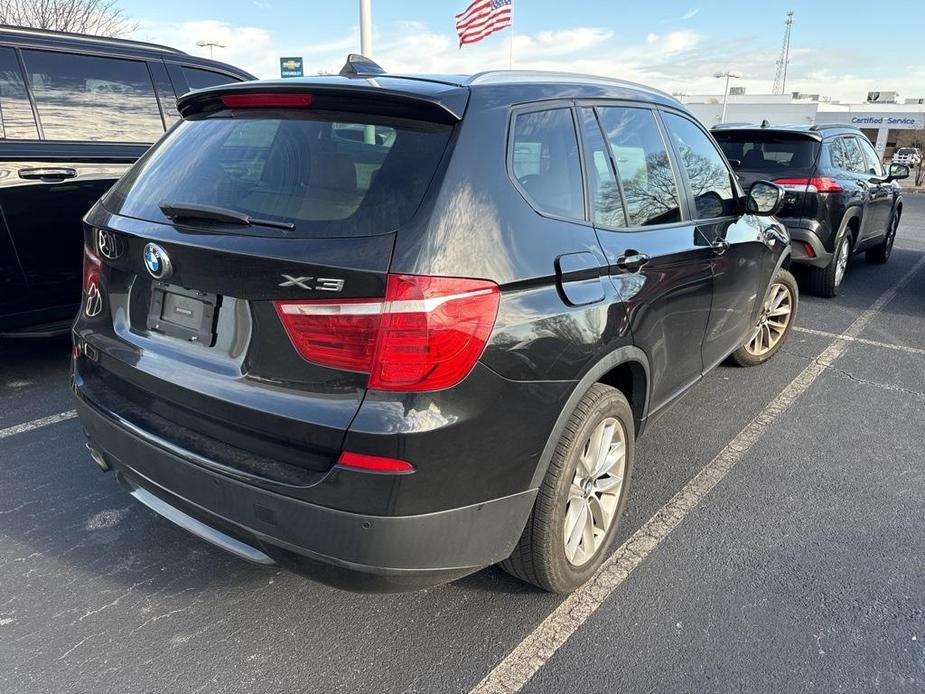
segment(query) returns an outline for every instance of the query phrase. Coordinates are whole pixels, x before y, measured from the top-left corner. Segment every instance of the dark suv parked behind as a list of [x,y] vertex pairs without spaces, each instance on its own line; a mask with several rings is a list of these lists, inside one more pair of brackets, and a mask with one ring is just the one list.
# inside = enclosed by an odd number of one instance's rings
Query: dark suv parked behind
[[765,123],[761,126],[743,125],[716,126],[713,133],[746,189],[757,179],[771,180],[787,190],[780,215],[793,239],[793,262],[808,265],[810,291],[830,298],[837,294],[852,254],[864,250],[869,262],[885,263],[889,258],[902,212],[902,194],[895,180],[909,177],[908,167],[892,164],[888,175],[884,170],[879,157],[867,138],[855,127],[835,125],[794,126],[770,126]]
[[252,78],[249,74],[225,64],[194,57],[167,47],[129,41],[2,26],[0,30],[0,338],[68,334],[79,305],[81,293],[82,218],[92,205],[179,116],[175,107],[176,96],[193,89]]
[[677,101],[659,92],[621,82],[556,74],[486,73],[469,78],[392,76],[352,59],[340,76],[241,84],[192,93],[178,100],[183,121],[135,165],[86,217],[86,298],[75,328],[74,388],[93,458],[104,469],[113,468],[135,498],[200,536],[253,561],[299,566],[338,584],[396,589],[447,581],[496,562],[542,588],[567,592],[586,580],[602,562],[626,499],[636,437],[647,423],[730,354],[740,364],[758,364],[773,355],[788,334],[798,304],[785,228],[770,217],[783,195],[777,185],[756,183],[745,198],[713,140]]

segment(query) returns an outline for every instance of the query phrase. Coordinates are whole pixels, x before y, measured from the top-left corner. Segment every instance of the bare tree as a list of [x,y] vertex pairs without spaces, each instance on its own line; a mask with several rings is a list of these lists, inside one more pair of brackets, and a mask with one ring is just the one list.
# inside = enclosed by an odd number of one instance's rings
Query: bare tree
[[105,36],[123,36],[137,29],[137,25],[129,20],[118,6],[116,0],[0,0],[0,24]]

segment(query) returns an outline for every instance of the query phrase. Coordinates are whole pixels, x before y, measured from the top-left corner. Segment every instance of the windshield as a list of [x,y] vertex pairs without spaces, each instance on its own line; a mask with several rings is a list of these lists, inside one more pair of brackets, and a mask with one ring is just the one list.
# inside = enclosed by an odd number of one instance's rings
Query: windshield
[[[448,142],[451,126],[368,116],[324,113],[294,114],[263,111],[249,113],[231,112],[181,121],[122,178],[102,202],[113,213],[158,222],[168,222],[160,203],[206,205],[241,212],[256,218],[294,223],[294,229],[287,236],[359,236],[391,232],[408,221],[420,204]],[[196,220],[194,226],[212,227],[223,233],[280,235],[265,227],[229,227],[213,220]]]
[[900,148],[897,153],[899,154],[908,155],[915,154],[916,150],[912,148],[907,148],[903,147],[905,148]]
[[736,168],[740,170],[772,173],[784,170],[800,169],[805,170],[813,168],[819,148],[818,141],[802,138],[796,138],[766,133],[722,133],[714,132],[717,141],[728,159],[741,162]]

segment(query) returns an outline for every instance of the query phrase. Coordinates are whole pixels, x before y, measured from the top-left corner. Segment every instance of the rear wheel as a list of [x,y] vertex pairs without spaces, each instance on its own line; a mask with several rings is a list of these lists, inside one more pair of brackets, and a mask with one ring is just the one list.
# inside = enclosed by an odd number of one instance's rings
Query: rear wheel
[[847,272],[848,262],[851,256],[852,238],[850,231],[846,230],[842,237],[838,242],[829,265],[823,268],[811,268],[808,274],[808,288],[811,293],[822,297],[831,298],[836,296]]
[[868,263],[882,264],[889,260],[897,231],[900,217],[898,209],[892,216],[884,241],[866,251],[865,258]]
[[520,541],[511,556],[500,565],[509,573],[550,592],[565,593],[573,591],[589,579],[604,561],[617,529],[627,496],[634,454],[634,422],[630,406],[621,391],[602,384],[595,384],[589,389],[573,412],[559,441]]
[[777,352],[786,340],[792,328],[796,315],[799,297],[797,285],[792,273],[781,269],[770,287],[758,322],[747,342],[731,355],[732,361],[741,366],[753,366],[766,362]]

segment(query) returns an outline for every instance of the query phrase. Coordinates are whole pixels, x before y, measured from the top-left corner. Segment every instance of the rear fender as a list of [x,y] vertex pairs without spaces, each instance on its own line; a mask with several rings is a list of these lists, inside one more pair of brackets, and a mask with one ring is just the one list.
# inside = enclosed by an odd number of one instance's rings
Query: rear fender
[[641,433],[649,410],[650,370],[648,358],[640,348],[633,345],[627,345],[607,354],[591,368],[576,385],[559,415],[543,450],[530,485],[531,489],[539,487],[545,475],[557,444],[574,410],[589,388],[606,374],[621,364],[634,363],[641,365],[645,373],[646,385],[646,394],[641,421],[640,431],[636,432],[637,436]]

